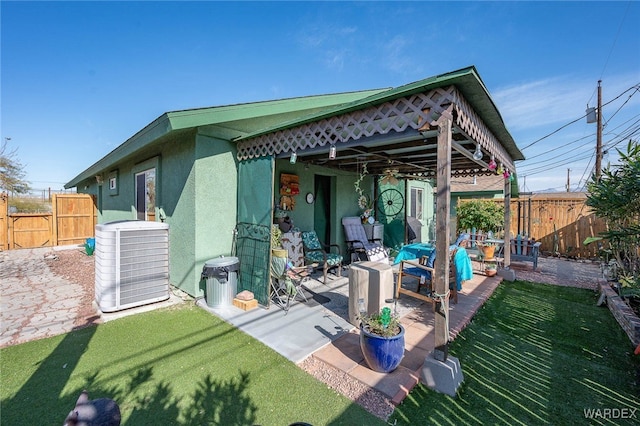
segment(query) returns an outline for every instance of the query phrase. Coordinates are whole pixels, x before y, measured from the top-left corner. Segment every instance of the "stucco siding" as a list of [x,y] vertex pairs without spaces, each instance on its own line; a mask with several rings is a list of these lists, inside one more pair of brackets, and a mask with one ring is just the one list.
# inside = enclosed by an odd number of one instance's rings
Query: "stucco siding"
[[196,290],[193,275],[193,260],[195,252],[194,236],[195,232],[195,213],[194,209],[195,189],[195,172],[194,168],[195,154],[195,145],[194,136],[181,140],[177,140],[165,146],[162,152],[161,164],[162,162],[158,211],[162,210],[166,216],[166,221],[169,225],[170,239],[170,280],[172,284],[191,295],[195,294]]
[[230,142],[198,133],[196,137],[195,186],[195,217],[194,224],[196,232],[193,236],[195,247],[195,252],[191,259],[192,277],[194,285],[195,295],[191,291],[187,293],[197,296],[204,296],[204,283],[199,279],[204,264],[207,260],[221,256],[227,256],[231,255],[233,241],[233,232],[236,226],[237,208],[237,165],[235,144]]

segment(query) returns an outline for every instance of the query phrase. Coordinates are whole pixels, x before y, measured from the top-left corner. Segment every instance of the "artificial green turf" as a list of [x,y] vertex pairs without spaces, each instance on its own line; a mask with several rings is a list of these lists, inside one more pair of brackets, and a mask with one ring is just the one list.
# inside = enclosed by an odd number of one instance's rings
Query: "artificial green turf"
[[[640,368],[640,356],[634,356],[631,343],[606,307],[596,307],[597,294],[588,290],[517,281],[512,283],[503,282],[480,310],[472,322],[450,346],[450,354],[459,359],[465,377],[456,398],[435,392],[421,385],[416,386],[394,413],[389,423],[406,424],[444,424],[448,425],[487,424],[529,425],[550,424],[558,425],[593,424],[640,424],[640,402],[637,375]],[[585,410],[597,410],[603,415],[596,420],[585,419]],[[635,418],[612,418],[631,415]]]
[[372,425],[384,423],[351,401],[327,387],[266,346],[199,308],[187,306],[160,310],[124,318],[64,335],[7,348],[0,351],[1,373],[1,425],[60,425],[74,405],[80,391],[87,388],[90,398],[109,397],[115,399],[120,404],[123,425],[195,425],[208,424],[231,425],[287,425],[298,421],[318,425]]

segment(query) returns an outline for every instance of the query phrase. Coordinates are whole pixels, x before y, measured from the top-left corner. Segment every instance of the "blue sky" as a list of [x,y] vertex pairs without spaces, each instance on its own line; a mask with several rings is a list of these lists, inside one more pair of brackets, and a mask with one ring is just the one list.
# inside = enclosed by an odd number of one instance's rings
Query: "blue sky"
[[[571,184],[584,183],[592,169],[596,127],[582,119],[587,105],[596,106],[597,80],[602,80],[605,147],[623,148],[630,137],[640,140],[640,92],[629,88],[640,87],[640,2],[256,2],[1,2],[1,134],[18,153],[33,187],[57,189],[166,111],[329,93],[394,87],[475,64],[516,142],[528,159],[517,164],[521,191],[564,190],[569,168]],[[617,160],[613,148],[602,162]],[[536,141],[575,120],[579,120],[547,138]]]

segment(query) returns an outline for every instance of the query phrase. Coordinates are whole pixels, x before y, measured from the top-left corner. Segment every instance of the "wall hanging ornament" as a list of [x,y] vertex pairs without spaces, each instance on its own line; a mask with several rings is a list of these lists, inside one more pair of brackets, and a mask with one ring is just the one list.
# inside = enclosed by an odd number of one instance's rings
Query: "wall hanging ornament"
[[510,174],[509,170],[507,169],[505,169],[503,175],[504,178],[507,179],[509,178]]
[[496,169],[497,174],[503,174],[504,172],[504,168],[502,163],[500,163],[500,165],[497,169],[497,171]]

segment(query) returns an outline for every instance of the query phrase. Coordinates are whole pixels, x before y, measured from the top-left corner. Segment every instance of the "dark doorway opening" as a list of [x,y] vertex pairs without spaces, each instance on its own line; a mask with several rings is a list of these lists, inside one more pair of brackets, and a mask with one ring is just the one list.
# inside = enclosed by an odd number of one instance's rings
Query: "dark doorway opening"
[[325,244],[331,244],[331,213],[332,209],[331,202],[331,176],[315,175],[314,178],[314,188],[316,196],[314,207],[314,228],[320,240]]

